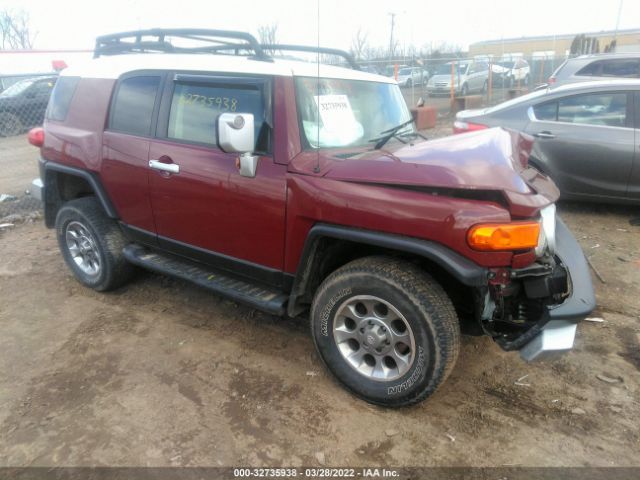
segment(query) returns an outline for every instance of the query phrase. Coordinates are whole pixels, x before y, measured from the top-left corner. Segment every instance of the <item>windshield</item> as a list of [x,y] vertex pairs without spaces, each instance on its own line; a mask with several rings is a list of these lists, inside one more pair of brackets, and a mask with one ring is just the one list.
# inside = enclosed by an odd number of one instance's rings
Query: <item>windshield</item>
[[[435,75],[451,75],[451,63],[448,63],[438,66],[436,70]],[[458,69],[453,71],[457,74],[465,74],[469,63],[461,63],[456,65]]]
[[23,80],[12,85],[5,90],[1,94],[0,92],[0,97],[10,97],[19,95],[23,92],[33,84],[34,80]]
[[399,70],[399,75],[410,75],[411,73],[411,69],[409,68],[404,68]]
[[499,65],[506,68],[513,68],[515,62],[511,61],[502,61],[504,62],[499,62],[498,65]]
[[[381,136],[384,131],[391,129],[411,119],[411,115],[408,109],[398,86],[394,84],[355,80],[303,77],[295,78],[297,106],[301,122],[303,139],[311,148],[323,148],[371,145],[371,140]],[[397,134],[415,133],[414,126],[410,123]]]

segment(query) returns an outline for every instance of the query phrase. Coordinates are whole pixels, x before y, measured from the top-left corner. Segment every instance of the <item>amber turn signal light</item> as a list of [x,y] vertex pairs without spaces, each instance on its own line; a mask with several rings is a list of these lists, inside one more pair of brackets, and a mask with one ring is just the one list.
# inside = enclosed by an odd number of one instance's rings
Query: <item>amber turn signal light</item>
[[531,249],[537,247],[540,231],[540,224],[537,222],[514,222],[506,224],[483,224],[472,227],[469,231],[467,237],[468,243],[473,249],[483,251],[502,251]]

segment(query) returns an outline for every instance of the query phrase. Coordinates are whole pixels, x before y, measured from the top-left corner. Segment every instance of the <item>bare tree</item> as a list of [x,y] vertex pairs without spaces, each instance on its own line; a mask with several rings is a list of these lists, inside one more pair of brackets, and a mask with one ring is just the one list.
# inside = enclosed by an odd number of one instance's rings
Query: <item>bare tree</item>
[[0,10],[0,49],[29,49],[33,48],[33,44],[36,35],[31,32],[29,24],[30,20],[28,13],[23,10],[17,11],[6,9]]
[[[258,30],[258,37],[261,44],[274,44],[278,43],[277,36],[278,27],[278,23],[277,23],[259,25]],[[276,52],[268,48],[265,52],[272,55]]]
[[368,39],[368,32],[364,32],[360,27],[358,29],[352,38],[351,47],[351,52],[356,60],[366,60],[371,50],[369,46]]

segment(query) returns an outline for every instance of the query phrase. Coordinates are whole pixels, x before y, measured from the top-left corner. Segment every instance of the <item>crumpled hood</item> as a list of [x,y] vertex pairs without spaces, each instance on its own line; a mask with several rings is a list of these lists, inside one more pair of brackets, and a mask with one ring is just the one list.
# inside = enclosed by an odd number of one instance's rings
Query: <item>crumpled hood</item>
[[[309,152],[293,159],[289,166],[290,171],[298,173],[317,174],[329,179],[362,183],[412,186],[451,189],[466,189],[504,192],[511,203],[523,203],[523,197],[531,197],[539,192],[547,199],[543,202],[539,199],[533,203],[538,204],[554,202],[560,194],[552,182],[527,165],[528,157],[534,140],[527,135],[498,128],[484,130],[427,141],[403,145],[393,141],[380,150],[370,150],[351,156],[333,152],[336,156],[321,155],[319,164],[316,155]],[[531,200],[525,200],[526,204],[533,207]],[[319,165],[319,172],[313,171]]]

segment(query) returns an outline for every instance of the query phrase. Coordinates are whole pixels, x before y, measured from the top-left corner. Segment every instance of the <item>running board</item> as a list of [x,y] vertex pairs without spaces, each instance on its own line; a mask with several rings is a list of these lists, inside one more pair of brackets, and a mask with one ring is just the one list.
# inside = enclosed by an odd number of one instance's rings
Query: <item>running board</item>
[[271,314],[278,315],[284,315],[288,295],[248,281],[237,278],[227,273],[222,273],[205,265],[179,257],[150,250],[137,244],[129,244],[123,250],[123,255],[131,263],[149,270],[170,276],[177,277],[234,300]]

